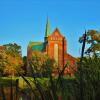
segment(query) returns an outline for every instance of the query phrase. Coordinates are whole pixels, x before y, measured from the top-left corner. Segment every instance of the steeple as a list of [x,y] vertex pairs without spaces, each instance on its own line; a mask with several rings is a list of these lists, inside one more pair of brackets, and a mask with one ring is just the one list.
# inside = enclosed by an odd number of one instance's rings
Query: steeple
[[48,18],[47,16],[46,28],[45,35],[44,39],[45,37],[45,42],[47,38],[50,34],[49,23]]

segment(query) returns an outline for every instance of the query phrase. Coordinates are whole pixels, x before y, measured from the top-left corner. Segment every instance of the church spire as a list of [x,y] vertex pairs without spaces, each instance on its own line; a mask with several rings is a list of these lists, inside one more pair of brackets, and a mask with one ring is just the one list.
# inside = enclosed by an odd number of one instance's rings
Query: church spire
[[49,24],[48,17],[47,18],[46,26],[45,37],[45,41],[47,38],[50,34]]

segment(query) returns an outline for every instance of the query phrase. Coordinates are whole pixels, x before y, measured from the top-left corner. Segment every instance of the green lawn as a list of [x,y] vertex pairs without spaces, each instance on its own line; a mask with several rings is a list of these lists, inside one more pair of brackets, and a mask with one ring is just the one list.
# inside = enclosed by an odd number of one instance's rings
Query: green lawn
[[[5,86],[3,87],[10,86],[11,86],[11,83],[14,87],[16,84],[16,79],[19,79],[19,86],[18,84],[19,88],[24,89],[29,87],[22,77],[0,77],[0,85]],[[34,81],[35,80],[31,77],[25,77],[26,80],[30,83],[33,88],[35,88]],[[45,85],[46,81],[48,81],[48,78],[41,78],[43,79],[38,78],[37,79],[40,83]]]
[[[2,84],[4,86],[4,90],[9,88],[5,88],[9,86],[10,88],[11,84],[11,79],[14,87],[16,84],[16,79],[19,79],[19,83],[18,88],[19,86],[18,91],[19,91],[18,93],[20,94],[25,93],[23,94],[28,94],[32,93],[32,90],[34,91],[34,95],[38,96],[40,95],[38,87],[37,89],[34,83],[34,79],[31,77],[25,77],[26,80],[28,80],[28,81],[31,85],[31,86],[33,89],[30,89],[29,85],[27,85],[26,81],[24,81],[25,80],[21,77],[11,77],[13,78],[9,77],[0,77],[0,85]],[[75,77],[70,77],[71,76],[67,77],[64,77],[62,86],[60,87],[62,88],[58,87],[57,91],[57,95],[61,95],[63,89],[63,97],[64,97],[68,98],[66,97],[71,96],[75,94],[76,92],[75,93],[76,88]],[[44,91],[43,93],[48,94],[49,90],[51,89],[50,84],[49,78],[35,78],[37,79],[39,84],[40,84],[40,88],[43,92]],[[53,80],[57,80],[57,78],[53,78]],[[64,100],[66,100],[65,98]],[[16,90],[15,91],[16,93]],[[45,92],[46,91],[46,93]]]
[[[3,85],[4,87],[9,86],[11,86],[11,81],[12,83],[12,85],[15,86],[16,84],[16,79],[19,79],[19,85],[18,85],[20,89],[22,89],[29,88],[29,84],[28,86],[27,84],[23,78],[21,77],[0,77],[0,85]],[[49,78],[37,78],[37,79],[40,83],[40,85],[41,83],[43,87],[46,87],[47,86],[49,82]],[[30,83],[33,88],[35,88],[34,79],[31,77],[25,77],[26,80]],[[64,80],[70,80],[68,79],[72,80],[76,78],[75,77],[64,77]],[[55,80],[58,78],[54,78]]]

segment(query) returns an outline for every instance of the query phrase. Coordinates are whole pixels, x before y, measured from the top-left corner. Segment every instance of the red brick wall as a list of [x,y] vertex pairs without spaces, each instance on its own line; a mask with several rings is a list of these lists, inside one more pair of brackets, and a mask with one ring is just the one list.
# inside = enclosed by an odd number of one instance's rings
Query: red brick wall
[[58,52],[59,52],[58,57],[58,63],[60,67],[64,67],[64,66],[68,61],[69,64],[68,69],[67,67],[64,73],[66,74],[67,73],[71,75],[73,72],[74,74],[75,68],[75,61],[74,57],[73,57],[67,53],[67,42],[65,38],[66,37],[63,37],[60,33],[58,29],[56,29],[52,34],[52,35],[47,38],[46,53],[47,51],[48,56],[54,59],[54,45],[57,44],[58,44],[59,47]]
[[46,51],[49,57],[53,58],[54,60],[54,45],[57,44],[58,44],[58,65],[62,67],[63,67],[64,61],[63,62],[64,58],[64,54],[66,54],[66,41],[63,36],[62,36],[58,30],[57,28],[52,34],[52,35],[47,38],[47,42],[48,41],[46,46],[47,50],[46,48],[47,51]]
[[76,70],[76,61],[74,57],[73,57],[67,53],[65,56],[64,62],[65,64],[68,63],[68,67],[66,68],[64,73],[66,74],[73,75]]

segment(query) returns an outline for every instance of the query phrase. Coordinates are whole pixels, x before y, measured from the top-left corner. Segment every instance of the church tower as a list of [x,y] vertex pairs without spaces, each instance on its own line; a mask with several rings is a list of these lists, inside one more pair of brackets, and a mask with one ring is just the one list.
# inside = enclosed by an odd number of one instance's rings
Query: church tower
[[28,75],[30,74],[31,76],[31,70],[29,65],[31,56],[32,56],[32,52],[37,51],[47,54],[49,57],[55,60],[60,69],[64,69],[63,68],[66,63],[70,64],[70,66],[65,69],[64,74],[70,74],[74,73],[75,65],[75,61],[74,57],[73,57],[69,54],[67,52],[67,43],[66,39],[61,33],[58,28],[54,28],[56,29],[50,34],[50,30],[48,18],[47,16],[46,27],[44,39],[44,42],[34,42],[30,41],[28,46],[27,59],[27,71]]
[[46,27],[44,40],[46,43],[48,36],[50,36],[50,29],[49,25],[48,16],[47,18]]

